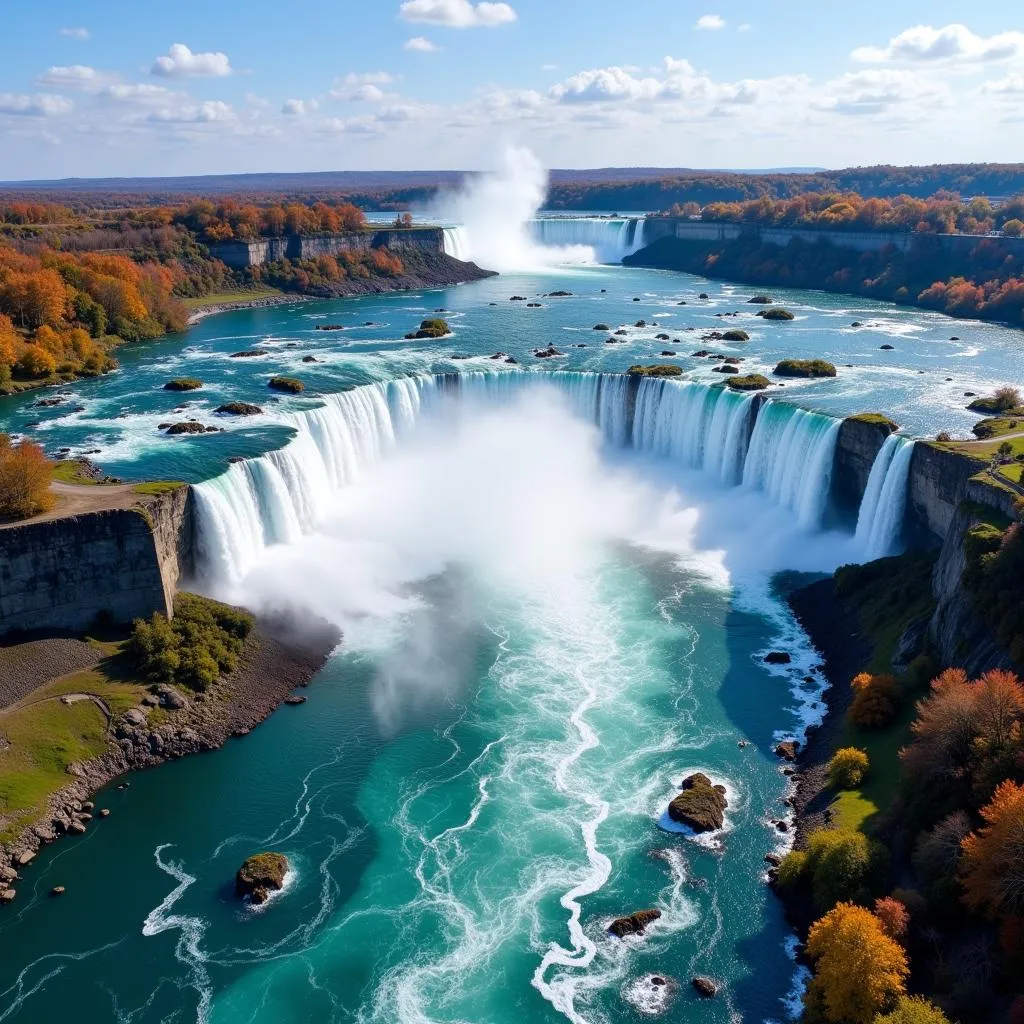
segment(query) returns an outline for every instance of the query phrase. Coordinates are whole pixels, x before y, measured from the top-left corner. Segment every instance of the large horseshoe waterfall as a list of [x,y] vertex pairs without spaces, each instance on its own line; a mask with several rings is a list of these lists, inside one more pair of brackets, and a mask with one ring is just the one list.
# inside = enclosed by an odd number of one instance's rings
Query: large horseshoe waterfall
[[[606,446],[662,457],[684,468],[702,470],[725,487],[740,486],[765,493],[774,503],[791,511],[802,529],[818,530],[826,517],[840,420],[785,403],[698,383],[600,373],[559,372],[544,376],[515,372],[406,377],[368,385],[326,398],[323,407],[286,416],[284,421],[295,430],[295,438],[280,450],[232,465],[225,473],[196,487],[199,560],[202,576],[227,583],[239,581],[267,546],[287,543],[312,530],[329,508],[334,496],[429,416],[451,416],[475,407],[506,403],[530,388],[551,386],[563,395],[575,413],[598,428]],[[912,444],[894,435],[879,453],[863,502],[856,535],[873,558],[886,554],[899,542]]]

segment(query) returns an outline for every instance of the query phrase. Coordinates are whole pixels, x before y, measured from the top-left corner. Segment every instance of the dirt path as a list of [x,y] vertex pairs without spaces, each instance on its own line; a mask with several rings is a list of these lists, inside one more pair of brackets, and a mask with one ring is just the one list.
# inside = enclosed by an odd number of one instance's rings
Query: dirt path
[[51,484],[51,491],[58,497],[54,508],[37,516],[12,522],[0,522],[0,530],[59,519],[87,513],[110,510],[126,509],[140,503],[142,499],[135,489],[135,484],[112,484],[78,485],[55,482]]
[[59,701],[67,705],[71,705],[85,701],[91,701],[100,709],[109,724],[112,714],[108,703],[97,695],[86,692],[74,692],[70,693],[58,694],[21,702],[4,709],[0,710],[0,719],[10,714],[41,704],[54,701]]

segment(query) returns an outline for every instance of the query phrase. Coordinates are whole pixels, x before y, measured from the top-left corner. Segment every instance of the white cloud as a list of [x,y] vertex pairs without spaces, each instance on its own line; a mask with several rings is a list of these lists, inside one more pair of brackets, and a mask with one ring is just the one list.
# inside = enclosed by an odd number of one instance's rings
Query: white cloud
[[378,103],[395,98],[395,94],[387,92],[380,87],[397,81],[393,75],[384,71],[365,73],[349,73],[344,78],[336,80],[335,87],[327,93],[331,98],[344,101]]
[[483,2],[473,3],[468,0],[406,0],[400,6],[400,16],[407,22],[432,24],[456,28],[483,27],[494,27],[517,21],[517,14],[509,4],[502,2]]
[[995,62],[1024,57],[1024,32],[1009,31],[986,37],[978,36],[962,24],[951,24],[942,28],[920,25],[908,29],[891,39],[885,47],[866,46],[855,49],[852,54],[853,59],[868,63],[898,62],[963,63]]
[[719,15],[715,14],[707,14],[700,17],[695,24],[694,29],[702,31],[717,31],[725,28],[726,24],[725,20]]
[[113,83],[100,89],[97,95],[102,99],[128,103],[151,104],[162,104],[182,98],[183,94],[174,91],[165,87],[146,83],[140,84]]
[[162,77],[180,78],[189,77],[222,77],[231,74],[232,70],[227,55],[221,52],[193,53],[187,45],[176,43],[170,47],[167,56],[157,57],[151,68],[151,74]]
[[225,122],[234,120],[236,115],[230,104],[222,101],[205,101],[197,104],[186,104],[173,108],[168,108],[156,111],[150,114],[147,119],[152,122],[171,123],[202,123]]
[[360,86],[352,91],[348,98],[353,101],[379,103],[385,99],[385,93],[376,85],[369,84]]
[[69,66],[54,66],[36,80],[41,84],[50,85],[66,88],[88,90],[100,88],[105,82],[110,81],[112,77],[91,67],[82,65],[73,65]]
[[439,49],[436,45],[425,37],[420,36],[408,39],[403,45],[403,49],[407,51],[426,53],[435,52]]
[[58,31],[61,36],[83,40],[88,40],[90,36],[89,30],[83,27],[63,27]]
[[379,121],[387,123],[402,123],[411,121],[416,119],[419,113],[419,109],[411,105],[399,104],[382,108],[377,116]]
[[983,94],[999,96],[1024,96],[1024,74],[1013,73],[1001,79],[988,81],[982,85],[980,90]]
[[304,116],[306,112],[306,105],[304,101],[300,99],[287,99],[282,107],[282,113],[287,116],[297,117]]
[[944,106],[951,100],[951,92],[945,84],[928,79],[910,70],[873,69],[843,75],[826,84],[823,89],[823,97],[816,102],[817,108],[841,114],[865,116],[891,113],[902,108],[904,112],[911,112],[912,108]]
[[687,60],[667,57],[664,62],[664,78],[637,77],[633,68],[616,66],[579,72],[551,89],[550,96],[561,103],[583,103],[698,99],[710,95],[714,86],[706,76],[699,75]]
[[44,117],[55,116],[70,112],[73,108],[72,102],[64,97],[58,95],[41,93],[32,95],[0,93],[0,114],[6,114],[30,117]]
[[322,121],[318,126],[318,131],[329,134],[342,133],[369,135],[379,135],[383,129],[377,118],[373,114],[345,119],[341,118],[332,118]]
[[395,83],[395,77],[391,74],[385,71],[377,71],[366,73],[348,73],[342,81],[343,84],[350,87],[368,84],[377,85],[385,85]]

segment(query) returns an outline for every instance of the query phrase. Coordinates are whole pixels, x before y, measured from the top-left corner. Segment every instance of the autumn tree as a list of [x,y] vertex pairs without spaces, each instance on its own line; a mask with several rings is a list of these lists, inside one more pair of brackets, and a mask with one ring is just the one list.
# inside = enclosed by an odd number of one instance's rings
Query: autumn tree
[[910,916],[904,903],[892,896],[876,899],[873,910],[881,924],[884,932],[891,938],[899,942],[906,936],[910,922]]
[[49,489],[52,478],[52,465],[39,445],[25,439],[14,445],[7,434],[0,434],[0,519],[21,519],[35,515],[52,507],[54,499]]
[[848,789],[853,789],[860,785],[868,771],[869,765],[868,755],[862,750],[852,747],[840,748],[828,763],[828,777],[830,786],[837,790]]
[[917,996],[901,996],[898,1000],[895,1008],[892,1012],[878,1015],[874,1018],[874,1024],[950,1024],[948,1017],[937,1007],[925,998]]
[[860,673],[851,680],[854,695],[849,710],[850,719],[860,728],[879,728],[889,724],[898,708],[900,695],[898,682],[893,675]]
[[877,1014],[895,1009],[898,1000],[904,993],[908,970],[906,956],[901,946],[886,934],[879,919],[869,911],[852,903],[841,903],[812,925],[808,937],[807,952],[815,965],[814,977],[808,988],[805,1002],[810,1012],[819,1014],[831,1024],[872,1024]]
[[984,826],[964,839],[962,846],[961,878],[965,892],[964,899],[969,908],[995,918],[1024,915],[1024,787],[1007,779],[997,787],[991,801],[981,811]]

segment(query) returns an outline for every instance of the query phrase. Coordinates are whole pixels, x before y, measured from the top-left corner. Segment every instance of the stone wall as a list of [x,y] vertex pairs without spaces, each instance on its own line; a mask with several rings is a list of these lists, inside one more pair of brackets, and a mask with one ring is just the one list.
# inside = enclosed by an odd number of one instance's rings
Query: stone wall
[[[921,234],[910,232],[865,232],[808,228],[772,227],[721,222],[707,222],[685,218],[650,217],[645,221],[644,240],[647,245],[662,237],[674,237],[685,241],[724,242],[747,236],[759,238],[761,242],[783,246],[796,239],[813,244],[823,242],[860,251],[871,251],[891,246],[904,252],[916,247],[938,248],[946,252],[962,252],[971,250],[984,238],[980,236],[949,234],[945,235]],[[1010,238],[999,236],[999,242],[1003,247],[1024,252],[1024,238]]]
[[388,248],[394,251],[411,248],[432,252],[444,252],[444,234],[441,228],[413,228],[303,236],[293,235],[250,242],[230,241],[209,244],[210,254],[232,268],[244,268],[285,259],[301,259],[327,255],[335,256],[345,251],[367,251],[374,248]]
[[174,595],[179,579],[191,570],[192,546],[191,489],[183,487],[159,497],[141,497],[138,507],[96,512],[0,529],[0,635],[15,630],[85,630],[102,612],[122,624],[158,611],[172,615]]

